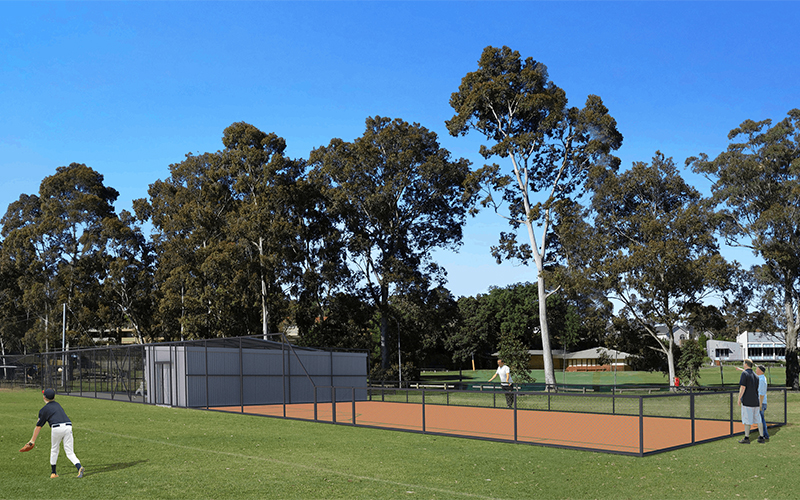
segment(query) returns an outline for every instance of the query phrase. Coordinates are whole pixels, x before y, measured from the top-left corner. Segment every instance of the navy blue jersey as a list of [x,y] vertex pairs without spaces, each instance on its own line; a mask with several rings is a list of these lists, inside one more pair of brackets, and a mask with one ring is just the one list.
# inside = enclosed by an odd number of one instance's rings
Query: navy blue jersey
[[759,383],[757,375],[751,369],[747,369],[742,372],[739,385],[746,387],[742,399],[742,405],[750,407],[759,407],[758,387]]
[[54,401],[49,401],[39,412],[39,419],[36,425],[38,427],[43,426],[46,422],[50,424],[51,428],[54,424],[70,423],[70,421],[60,404]]

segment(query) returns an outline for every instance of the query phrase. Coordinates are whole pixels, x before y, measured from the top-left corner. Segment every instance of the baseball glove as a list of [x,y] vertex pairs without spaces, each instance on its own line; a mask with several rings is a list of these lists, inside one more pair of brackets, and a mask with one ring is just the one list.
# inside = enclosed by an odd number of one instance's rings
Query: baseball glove
[[22,452],[26,452],[32,450],[34,447],[34,443],[29,441],[29,442],[24,445],[19,451]]

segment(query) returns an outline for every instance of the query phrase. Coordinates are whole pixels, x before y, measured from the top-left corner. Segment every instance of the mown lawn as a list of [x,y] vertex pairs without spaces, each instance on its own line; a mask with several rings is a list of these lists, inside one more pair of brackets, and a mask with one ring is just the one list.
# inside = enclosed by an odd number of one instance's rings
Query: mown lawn
[[30,437],[42,399],[39,391],[1,390],[0,395],[0,443],[4,452],[0,477],[0,498],[17,499],[162,498],[166,499],[203,498],[226,499],[418,498],[623,499],[655,498],[662,499],[797,499],[800,481],[796,466],[800,442],[800,393],[789,394],[788,425],[774,430],[769,444],[740,445],[732,438],[645,458],[639,458],[307,422],[61,396],[57,397],[75,424],[76,452],[88,470],[85,479],[75,479],[75,471],[62,452],[59,461],[60,478],[49,480],[49,430],[45,428],[34,451],[22,454],[17,451]]
[[[556,369],[556,381],[560,384],[578,385],[649,384],[657,385],[661,384],[668,385],[668,379],[666,375],[660,372],[623,371],[615,372],[564,372]],[[458,371],[423,372],[421,377],[423,381],[435,383],[460,381],[479,383],[487,381],[494,375],[495,370],[464,370]],[[725,386],[738,384],[740,373],[734,365],[725,365],[721,375],[719,367],[701,367],[699,382],[702,385],[719,385],[724,382]],[[785,368],[781,366],[769,366],[767,372],[770,386],[783,386],[785,382]],[[531,375],[538,382],[544,382],[544,370],[532,370]]]

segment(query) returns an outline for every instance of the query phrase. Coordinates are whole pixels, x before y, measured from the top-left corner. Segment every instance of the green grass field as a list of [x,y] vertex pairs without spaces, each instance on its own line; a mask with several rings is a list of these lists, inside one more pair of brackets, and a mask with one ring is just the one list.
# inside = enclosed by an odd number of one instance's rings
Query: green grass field
[[800,393],[789,394],[788,425],[774,430],[769,444],[740,445],[732,438],[645,458],[639,458],[334,425],[62,396],[57,397],[74,423],[75,450],[88,471],[85,477],[77,480],[75,470],[61,451],[58,479],[49,479],[49,429],[45,428],[34,450],[24,454],[17,451],[30,437],[42,399],[38,390],[0,390],[0,443],[4,452],[0,474],[0,499],[83,499],[100,498],[229,499],[432,498],[608,499],[669,498],[784,499],[797,498],[800,484],[796,466],[800,443]]
[[[622,371],[616,373],[610,372],[564,372],[556,369],[556,382],[560,384],[579,385],[613,385],[616,380],[617,385],[630,384],[639,384],[668,385],[668,379],[666,375],[660,372]],[[459,376],[466,382],[485,382],[494,375],[495,369],[490,370],[470,370],[439,372],[423,372],[421,377],[423,381],[434,382],[448,382],[459,381]],[[705,367],[701,368],[699,381],[700,385],[719,385],[723,382],[727,385],[737,386],[741,372],[733,365],[725,365],[721,376],[719,367]],[[783,386],[785,382],[785,367],[779,366],[769,366],[768,373],[770,386]],[[539,382],[544,382],[544,370],[532,370],[531,375]]]

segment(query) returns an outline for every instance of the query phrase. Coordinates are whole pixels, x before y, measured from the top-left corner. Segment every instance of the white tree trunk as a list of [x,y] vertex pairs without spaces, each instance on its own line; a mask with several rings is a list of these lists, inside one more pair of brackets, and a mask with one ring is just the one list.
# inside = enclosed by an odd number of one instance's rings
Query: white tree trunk
[[268,325],[269,321],[269,313],[267,303],[267,285],[264,271],[261,262],[264,253],[263,246],[263,238],[259,237],[258,247],[259,253],[259,264],[261,287],[262,324],[262,333],[264,341],[268,339],[269,329]]
[[541,269],[538,274],[538,286],[539,306],[540,326],[543,349],[543,355],[546,389],[553,390],[556,388],[556,383],[552,353],[550,342],[548,322],[547,321],[546,300],[547,294],[545,288],[544,278]]

